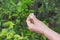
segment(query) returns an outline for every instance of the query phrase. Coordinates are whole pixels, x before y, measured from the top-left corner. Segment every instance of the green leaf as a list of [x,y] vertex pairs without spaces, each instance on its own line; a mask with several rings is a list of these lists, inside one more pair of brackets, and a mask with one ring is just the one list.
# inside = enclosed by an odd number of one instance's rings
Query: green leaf
[[9,27],[12,28],[13,28],[15,24],[13,22],[9,21],[7,22],[5,22],[4,25]]

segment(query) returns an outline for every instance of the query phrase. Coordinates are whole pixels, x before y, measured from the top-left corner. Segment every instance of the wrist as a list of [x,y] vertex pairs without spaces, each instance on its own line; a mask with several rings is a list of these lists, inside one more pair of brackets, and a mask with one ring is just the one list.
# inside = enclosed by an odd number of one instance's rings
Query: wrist
[[[59,34],[47,27],[46,29],[45,27],[45,31],[44,29],[43,33],[48,39],[53,40],[58,40],[60,38]],[[58,38],[57,39],[57,37],[58,37]]]
[[46,27],[44,26],[42,27],[37,27],[36,30],[37,28],[37,33],[43,34],[43,36],[48,28],[46,25]]
[[42,31],[43,36],[44,35],[48,32],[50,31],[48,31],[49,29],[47,26],[43,28]]

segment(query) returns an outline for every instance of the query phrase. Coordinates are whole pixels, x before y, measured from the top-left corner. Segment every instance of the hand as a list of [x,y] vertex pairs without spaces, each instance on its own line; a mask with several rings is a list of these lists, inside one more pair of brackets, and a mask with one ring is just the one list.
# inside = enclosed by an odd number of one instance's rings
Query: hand
[[26,21],[29,29],[34,32],[40,33],[44,35],[50,40],[60,40],[60,35],[46,26],[46,25],[35,17],[34,14],[30,14],[27,19]]
[[33,13],[31,13],[28,17],[26,21],[29,29],[34,32],[35,32],[39,33],[40,30],[40,33],[44,33],[43,32],[46,27],[47,27],[44,23],[37,19]]

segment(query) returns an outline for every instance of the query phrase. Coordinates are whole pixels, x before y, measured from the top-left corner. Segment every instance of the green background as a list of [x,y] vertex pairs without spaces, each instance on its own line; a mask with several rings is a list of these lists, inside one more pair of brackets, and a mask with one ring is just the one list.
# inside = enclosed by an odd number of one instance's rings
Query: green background
[[26,24],[26,20],[27,18],[30,13],[34,13],[38,19],[45,23],[45,24],[55,31],[59,33],[60,33],[60,2],[59,4],[60,0],[0,0],[0,40],[47,40],[46,37],[40,34],[34,33],[29,30]]

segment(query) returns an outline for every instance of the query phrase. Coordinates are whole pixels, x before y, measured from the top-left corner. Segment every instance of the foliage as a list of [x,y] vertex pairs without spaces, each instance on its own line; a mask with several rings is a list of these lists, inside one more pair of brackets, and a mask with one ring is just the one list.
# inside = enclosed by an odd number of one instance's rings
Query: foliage
[[[36,13],[35,15],[36,15],[37,18],[42,21],[43,21],[44,23],[47,24],[47,26],[51,27],[54,30],[60,33],[59,29],[60,27],[59,27],[60,25],[59,24],[60,24],[60,12],[59,12],[59,7],[56,6],[58,4],[59,0],[57,1],[56,0],[38,0],[38,1],[35,0],[0,0],[0,40],[46,40],[46,37],[40,34],[37,34],[37,33],[33,33],[29,31],[29,29],[28,29],[25,21],[26,21],[26,19],[29,14],[29,13],[33,12]],[[37,9],[34,7],[37,6]],[[38,4],[35,4],[37,2]],[[36,12],[38,12],[37,14]],[[37,11],[35,12],[35,11]]]

